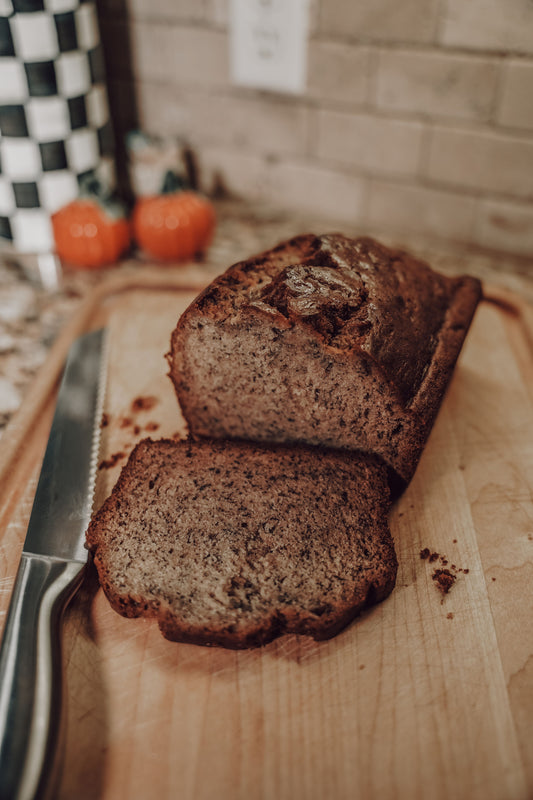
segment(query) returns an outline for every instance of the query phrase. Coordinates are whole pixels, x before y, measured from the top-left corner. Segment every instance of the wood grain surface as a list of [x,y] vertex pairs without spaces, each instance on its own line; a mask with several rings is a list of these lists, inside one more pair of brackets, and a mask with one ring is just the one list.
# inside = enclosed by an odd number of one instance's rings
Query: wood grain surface
[[[533,797],[533,312],[516,297],[499,297],[480,306],[429,442],[411,485],[392,510],[391,521],[400,567],[394,594],[331,641],[321,643],[290,635],[257,650],[235,652],[166,642],[151,621],[123,619],[110,609],[91,567],[83,587],[67,613],[63,631],[68,700],[63,776],[58,797],[108,800],[241,798],[271,800],[310,798],[520,800]],[[63,346],[80,330],[106,323],[111,333],[110,373],[102,454],[97,490],[97,505],[109,492],[133,445],[141,438],[182,435],[185,431],[164,359],[174,323],[197,292],[154,286],[109,288],[87,303],[85,313],[65,336]],[[56,353],[40,380],[41,389],[8,431],[0,464],[2,491],[0,503],[0,612],[5,617],[55,401],[55,389],[62,355]],[[445,595],[434,578],[436,569],[448,569],[455,579]],[[420,558],[426,547],[433,558]]]

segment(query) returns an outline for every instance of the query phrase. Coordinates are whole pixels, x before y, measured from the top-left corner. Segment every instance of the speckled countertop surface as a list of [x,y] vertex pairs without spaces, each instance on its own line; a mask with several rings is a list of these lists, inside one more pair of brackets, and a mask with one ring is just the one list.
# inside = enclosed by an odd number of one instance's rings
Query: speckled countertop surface
[[[234,201],[225,201],[217,205],[218,224],[216,236],[205,261],[196,265],[195,270],[206,276],[206,282],[234,262],[270,247],[282,240],[300,233],[338,230],[349,235],[372,234],[387,244],[402,246],[426,260],[436,269],[449,274],[465,272],[478,277],[487,284],[507,288],[533,303],[533,264],[496,254],[474,252],[457,245],[416,236],[386,234],[375,231],[363,231],[334,221],[287,213],[270,208],[252,206]],[[35,269],[3,254],[0,248],[0,435],[20,406],[27,393],[31,391],[32,381],[46,360],[49,349],[62,327],[75,312],[83,298],[100,281],[110,273],[109,269],[98,272],[64,272],[55,288],[44,288]],[[141,259],[128,259],[112,269],[135,272],[152,268],[151,264]],[[167,269],[183,269],[179,265]]]

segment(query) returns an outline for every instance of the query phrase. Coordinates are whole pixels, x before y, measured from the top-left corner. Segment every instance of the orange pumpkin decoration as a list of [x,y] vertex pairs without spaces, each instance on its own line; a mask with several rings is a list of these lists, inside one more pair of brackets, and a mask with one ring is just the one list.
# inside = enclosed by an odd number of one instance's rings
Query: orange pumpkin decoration
[[117,261],[127,250],[130,244],[130,228],[122,210],[117,204],[107,204],[98,198],[95,188],[86,196],[82,195],[61,209],[52,216],[52,223],[57,255],[69,266],[80,269],[86,268],[97,269]]
[[[164,261],[182,261],[191,259],[206,249],[211,241],[215,226],[215,215],[213,207],[208,199],[193,191],[187,190],[171,190],[167,192],[164,188],[162,195],[142,197],[137,200],[132,217],[133,235],[140,248],[152,257]],[[169,186],[168,175],[164,185]]]

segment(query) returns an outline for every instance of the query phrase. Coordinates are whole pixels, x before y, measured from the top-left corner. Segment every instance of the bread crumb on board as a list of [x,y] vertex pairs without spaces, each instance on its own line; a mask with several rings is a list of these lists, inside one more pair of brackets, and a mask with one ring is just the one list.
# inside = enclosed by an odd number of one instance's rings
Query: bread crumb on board
[[459,573],[468,574],[469,568],[460,568],[453,564],[449,565],[449,561],[446,556],[434,551],[427,547],[420,550],[420,558],[427,561],[431,564],[439,562],[441,566],[435,568],[432,575],[432,579],[443,596],[442,601],[444,600],[444,596],[449,593],[455,582]]
[[135,412],[151,410],[158,402],[158,398],[151,396],[139,396],[132,401],[131,408],[132,412]]
[[114,467],[121,460],[125,458],[127,454],[124,452],[116,452],[107,459],[101,461],[98,467],[99,470],[110,469]]
[[[100,427],[103,429],[114,425],[121,429],[126,430],[130,429],[135,436],[139,436],[142,432],[152,433],[156,431],[160,428],[160,424],[154,420],[149,420],[143,425],[137,424],[136,419],[130,415],[119,416],[115,418],[108,412],[104,412],[101,418]],[[99,463],[98,468],[100,470],[113,468],[122,460],[127,458],[133,446],[131,443],[122,443],[123,450],[114,453]],[[131,413],[135,413],[150,410],[159,402],[158,398],[153,396],[138,396],[130,404]]]
[[447,569],[436,569],[433,574],[432,578],[436,583],[438,587],[442,594],[446,594],[449,592],[456,580],[456,575],[455,575]]

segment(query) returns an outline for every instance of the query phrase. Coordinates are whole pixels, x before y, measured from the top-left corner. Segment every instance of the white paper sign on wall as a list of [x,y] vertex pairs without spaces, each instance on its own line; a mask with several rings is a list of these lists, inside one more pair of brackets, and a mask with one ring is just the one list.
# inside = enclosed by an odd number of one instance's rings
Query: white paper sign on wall
[[234,84],[262,89],[299,94],[305,90],[307,67],[307,46],[309,23],[309,0],[231,0],[230,13],[230,59],[231,77]]

